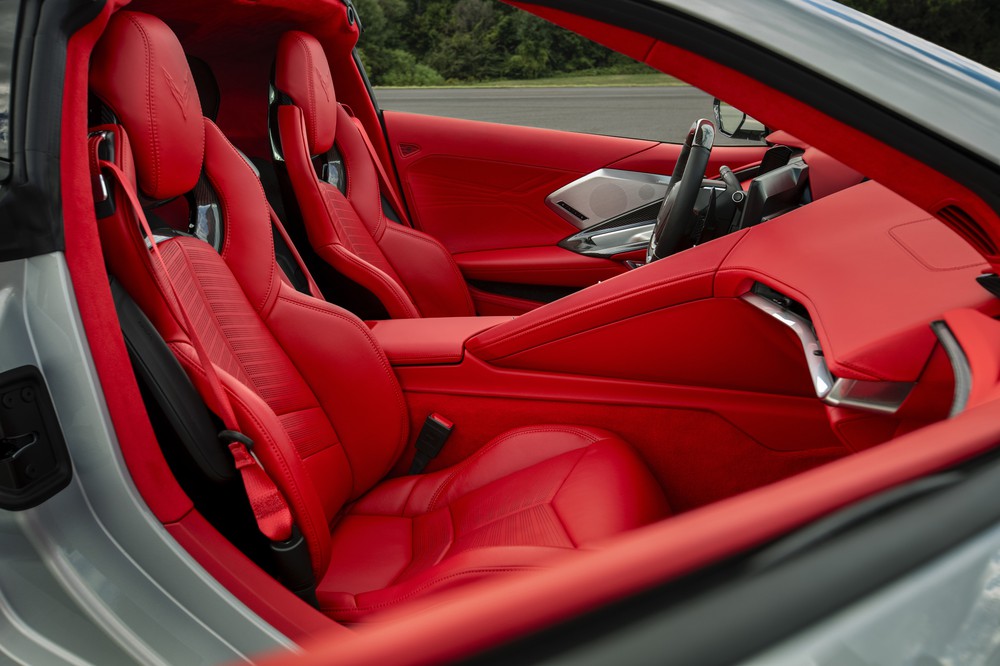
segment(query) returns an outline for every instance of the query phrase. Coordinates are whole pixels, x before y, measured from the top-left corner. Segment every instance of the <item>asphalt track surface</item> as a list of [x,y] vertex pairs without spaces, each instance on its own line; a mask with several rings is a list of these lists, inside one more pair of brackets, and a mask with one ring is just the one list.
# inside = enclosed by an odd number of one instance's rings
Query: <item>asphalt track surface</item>
[[[697,118],[712,118],[712,98],[696,88],[688,86],[656,86],[652,87],[517,88],[448,88],[376,89],[376,97],[382,109],[518,125],[675,142],[682,141],[691,125]],[[717,143],[723,144],[726,138],[722,136]]]

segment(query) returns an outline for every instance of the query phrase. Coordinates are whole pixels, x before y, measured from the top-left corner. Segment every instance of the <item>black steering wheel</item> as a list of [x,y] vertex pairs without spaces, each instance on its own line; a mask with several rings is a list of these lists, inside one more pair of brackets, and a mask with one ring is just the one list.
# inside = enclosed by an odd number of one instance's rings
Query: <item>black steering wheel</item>
[[667,193],[660,208],[646,254],[646,262],[650,263],[676,252],[681,241],[691,233],[697,223],[697,215],[694,207],[704,179],[715,135],[715,127],[709,119],[698,119],[691,127],[667,187]]

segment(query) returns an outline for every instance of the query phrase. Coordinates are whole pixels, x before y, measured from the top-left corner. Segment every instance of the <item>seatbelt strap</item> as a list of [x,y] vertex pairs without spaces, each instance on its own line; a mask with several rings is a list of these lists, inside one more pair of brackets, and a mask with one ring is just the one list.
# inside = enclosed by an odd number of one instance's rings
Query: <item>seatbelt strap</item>
[[450,436],[454,427],[453,423],[437,413],[432,413],[426,418],[416,441],[416,451],[409,471],[410,475],[422,473],[426,467],[439,453]]
[[305,278],[308,291],[311,296],[320,300],[326,300],[305,264],[305,263],[272,206],[268,201],[267,205],[272,225],[284,242],[300,270]]
[[[104,173],[110,173],[125,193],[142,230],[146,235],[151,252],[177,305],[183,321],[183,326],[196,352],[215,400],[218,413],[226,428],[219,435],[220,439],[227,444],[242,478],[256,521],[261,532],[273,542],[289,541],[293,534],[293,519],[287,502],[276,485],[251,452],[253,441],[241,432],[232,405],[215,368],[208,354],[172,281],[136,192],[129,179],[115,163],[97,159],[98,166]],[[90,149],[95,156],[103,137],[90,137]]]
[[405,225],[411,226],[401,199],[393,183],[390,179],[375,148],[370,139],[364,126],[358,118],[349,112],[350,117],[358,129],[377,171],[382,191],[387,197],[393,208]]

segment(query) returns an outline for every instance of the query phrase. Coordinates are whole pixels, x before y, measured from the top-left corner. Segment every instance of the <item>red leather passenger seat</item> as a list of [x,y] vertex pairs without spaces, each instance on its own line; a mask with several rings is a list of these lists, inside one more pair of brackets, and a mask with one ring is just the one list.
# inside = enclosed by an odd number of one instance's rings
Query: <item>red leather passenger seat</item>
[[[434,238],[410,227],[387,220],[383,213],[377,171],[361,130],[337,101],[328,62],[319,41],[307,33],[291,30],[279,40],[274,85],[287,102],[278,104],[277,119],[280,147],[311,246],[320,257],[345,276],[369,290],[379,299],[391,318],[467,316],[475,314],[474,305],[461,272],[449,251]],[[313,158],[327,154],[336,144],[346,172],[346,193],[318,176]]]
[[[183,235],[157,240],[166,268],[231,401],[242,431],[255,441],[254,452],[289,504],[296,524],[306,538],[322,609],[335,620],[355,622],[414,598],[477,579],[545,565],[560,555],[661,518],[669,512],[661,488],[630,447],[612,432],[563,424],[525,427],[500,435],[460,464],[433,473],[383,480],[409,440],[407,404],[387,358],[363,321],[340,308],[296,291],[278,275],[265,196],[250,167],[212,122],[203,118],[188,66],[178,40],[165,24],[150,15],[123,11],[114,15],[92,57],[91,90],[116,116],[116,161],[146,196],[160,201],[189,192],[203,174],[218,196],[225,225],[221,253],[199,239]],[[175,301],[136,226],[135,217],[121,191],[115,191],[116,213],[100,221],[102,241],[108,266],[155,325],[212,409],[218,407]]]

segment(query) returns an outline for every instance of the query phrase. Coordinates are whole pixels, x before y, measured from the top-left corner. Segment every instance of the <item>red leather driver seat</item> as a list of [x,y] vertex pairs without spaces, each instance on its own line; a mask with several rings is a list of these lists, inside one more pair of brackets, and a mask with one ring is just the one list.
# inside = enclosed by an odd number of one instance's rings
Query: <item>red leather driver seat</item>
[[[283,35],[278,46],[274,84],[284,101],[277,107],[277,125],[280,147],[309,241],[316,253],[336,270],[375,295],[392,318],[471,316],[476,311],[462,274],[449,251],[431,236],[388,219],[383,215],[377,171],[361,131],[337,100],[326,55],[318,41],[306,32],[291,31]],[[318,176],[313,157],[329,153],[335,147],[342,158],[346,179],[346,192]]]
[[[407,404],[387,358],[362,321],[342,309],[294,290],[278,276],[264,194],[250,167],[211,121],[204,119],[178,38],[158,18],[125,10],[114,14],[92,57],[91,90],[117,117],[115,160],[145,195],[157,201],[187,193],[203,175],[217,193],[226,227],[220,252],[194,236],[156,238],[167,269],[232,403],[241,430],[255,441],[254,452],[285,498],[307,543],[321,609],[335,620],[353,622],[433,592],[482,578],[545,565],[556,557],[666,516],[668,509],[661,488],[630,447],[611,432],[583,426],[538,425],[501,434],[459,465],[428,474],[383,480],[409,440]],[[214,395],[158,264],[152,263],[146,242],[134,228],[135,218],[119,187],[115,189],[116,212],[99,223],[108,266],[159,331],[212,409]]]

